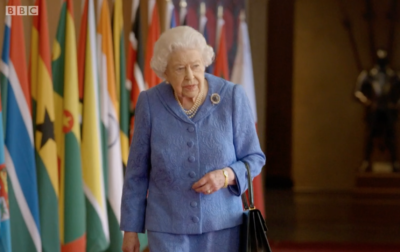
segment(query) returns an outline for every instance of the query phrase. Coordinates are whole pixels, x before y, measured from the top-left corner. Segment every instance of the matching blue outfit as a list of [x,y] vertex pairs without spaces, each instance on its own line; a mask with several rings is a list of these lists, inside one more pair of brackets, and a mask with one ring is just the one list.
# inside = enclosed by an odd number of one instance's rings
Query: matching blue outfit
[[[206,99],[192,119],[188,118],[176,100],[171,84],[162,83],[140,94],[135,113],[135,126],[124,183],[121,211],[121,230],[137,232],[148,230],[150,251],[225,251],[220,242],[225,245],[226,251],[232,251],[231,246],[236,247],[239,239],[239,226],[242,222],[243,209],[240,195],[247,189],[247,174],[244,161],[250,165],[252,177],[259,174],[265,162],[265,156],[261,150],[255,127],[255,124],[246,94],[242,87],[212,75],[205,74],[209,87]],[[195,192],[191,187],[197,181],[210,171],[224,168],[231,167],[235,174],[237,185],[222,189],[209,195]],[[218,94],[220,98],[218,105],[211,102],[211,94]]]

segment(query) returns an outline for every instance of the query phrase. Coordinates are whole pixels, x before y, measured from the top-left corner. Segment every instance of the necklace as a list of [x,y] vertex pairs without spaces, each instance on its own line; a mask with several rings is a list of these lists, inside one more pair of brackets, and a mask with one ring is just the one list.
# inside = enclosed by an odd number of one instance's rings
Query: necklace
[[182,109],[188,117],[189,118],[193,118],[197,112],[199,107],[200,107],[202,99],[203,99],[203,93],[201,90],[197,97],[192,107],[188,110],[187,110],[183,107],[175,92],[175,97],[179,104]]

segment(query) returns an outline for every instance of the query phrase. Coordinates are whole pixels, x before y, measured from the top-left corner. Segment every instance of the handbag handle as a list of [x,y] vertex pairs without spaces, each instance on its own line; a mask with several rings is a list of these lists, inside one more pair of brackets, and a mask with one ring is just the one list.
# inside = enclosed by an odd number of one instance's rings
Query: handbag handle
[[251,210],[255,209],[254,203],[253,186],[251,178],[251,175],[250,168],[247,162],[244,162],[245,166],[247,170],[248,178],[247,176],[248,182],[248,187],[249,203],[245,192],[241,195],[243,204],[245,209],[246,210],[250,209]]

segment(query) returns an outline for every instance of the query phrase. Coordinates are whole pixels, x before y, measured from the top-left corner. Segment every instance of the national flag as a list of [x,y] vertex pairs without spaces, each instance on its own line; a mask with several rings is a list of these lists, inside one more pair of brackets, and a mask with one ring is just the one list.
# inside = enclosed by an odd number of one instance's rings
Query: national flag
[[125,171],[127,163],[129,152],[129,137],[130,97],[131,84],[128,82],[126,73],[125,46],[124,30],[123,15],[123,7],[122,0],[116,0],[114,5],[113,22],[113,35],[114,53],[115,71],[117,94],[117,99],[120,105],[119,108],[120,132],[121,146],[122,163]]
[[216,54],[214,68],[214,75],[221,77],[227,80],[229,80],[229,72],[228,63],[227,50],[226,43],[225,26],[225,22],[223,18],[223,7],[219,5],[218,10],[218,19],[217,23],[216,40]]
[[[120,250],[122,246],[122,233],[119,228],[120,220],[120,209],[122,193],[123,177],[123,170],[121,150],[120,127],[119,115],[120,111],[120,102],[118,99],[120,95],[120,82],[125,83],[125,77],[121,75],[120,69],[122,68],[125,73],[125,66],[122,66],[120,60],[125,56],[120,54],[120,41],[123,28],[122,4],[121,0],[116,0],[114,7],[114,26],[118,31],[114,30],[114,38],[111,31],[111,25],[110,14],[107,0],[99,0],[98,3],[99,8],[97,30],[98,48],[99,56],[100,90],[102,107],[101,110],[101,120],[107,136],[105,144],[108,163],[106,164],[107,174],[106,178],[108,217],[110,236],[110,245],[107,251],[113,251]],[[114,41],[114,47],[116,54],[113,51],[113,39]],[[115,33],[117,33],[117,38],[115,38]]]
[[10,219],[10,214],[8,194],[7,173],[5,162],[4,153],[4,140],[3,129],[2,116],[2,112],[1,97],[0,99],[0,251],[5,252],[11,252],[11,242]]
[[[132,4],[131,19],[131,30],[129,34],[129,40],[127,62],[127,69],[126,73],[127,77],[127,85],[131,88],[130,93],[130,117],[129,140],[129,144],[132,138],[134,126],[134,119],[135,109],[140,92],[146,89],[146,87],[143,76],[144,64],[143,43],[143,39],[140,18],[140,0],[133,0]],[[140,251],[143,251],[148,245],[147,234],[138,234],[140,243]]]
[[[10,223],[11,231],[12,247],[13,251],[31,251],[42,252],[42,246],[40,231],[39,208],[34,146],[31,97],[26,63],[23,22],[22,21],[23,16],[15,15],[11,17],[10,34],[10,51],[8,64],[7,103],[7,110],[5,144],[5,160],[9,178],[9,183]],[[21,6],[20,0],[10,0],[7,6]]]
[[81,152],[81,137],[79,119],[79,101],[76,42],[73,9],[73,0],[64,0],[62,4],[61,12],[52,52],[53,56],[52,62],[54,93],[55,112],[56,116],[55,125],[55,134],[57,141],[58,160],[60,169],[59,223],[60,221],[61,248],[63,252],[84,252],[86,249],[86,217],[85,200],[83,188]]
[[129,144],[132,138],[134,126],[134,112],[139,95],[140,92],[146,89],[145,84],[143,77],[144,62],[143,47],[143,40],[140,19],[140,0],[133,0],[132,6],[131,23],[131,30],[129,34],[128,58],[127,63],[127,78],[128,84],[131,88],[130,101],[130,123]]
[[5,21],[2,52],[0,64],[0,86],[2,106],[3,109],[2,114],[3,134],[3,138],[6,130],[5,125],[6,127],[6,120],[5,120],[7,116],[6,114],[7,108],[6,110],[7,100],[7,85],[9,73],[8,63],[9,63],[10,40],[11,15],[6,15],[5,17]]
[[39,15],[33,16],[32,23],[30,65],[30,79],[33,113],[34,131],[36,166],[38,183],[40,222],[41,228],[42,251],[47,252],[60,251],[59,218],[58,200],[59,196],[59,180],[57,156],[57,148],[54,130],[55,115],[54,110],[53,92],[50,49],[49,44],[47,9],[45,0],[36,0],[35,5],[40,10]]
[[7,172],[5,163],[4,150],[5,117],[7,115],[3,111],[7,107],[3,106],[6,101],[6,96],[2,93],[6,94],[7,90],[7,86],[9,73],[8,65],[9,61],[10,41],[10,34],[11,16],[6,16],[5,20],[5,24],[3,42],[2,56],[0,64],[0,83],[1,87],[0,104],[0,169],[0,251],[8,252],[12,252],[11,243],[10,216],[10,212],[8,195]]
[[187,25],[187,4],[186,0],[180,0],[179,7],[179,25],[183,26]]
[[146,84],[148,88],[152,88],[162,81],[161,80],[150,67],[150,62],[153,55],[154,44],[158,39],[160,35],[160,29],[157,4],[155,0],[148,0],[149,27],[148,30],[146,45],[144,72],[144,79]]
[[[250,105],[256,124],[257,122],[256,98],[255,93],[252,60],[251,52],[250,43],[247,24],[245,20],[245,15],[244,11],[241,11],[240,16],[240,20],[238,32],[238,46],[234,63],[232,71],[231,82],[243,85],[250,102]],[[262,182],[262,176],[258,176],[254,178],[253,182],[255,193],[255,204],[260,211],[265,215],[264,204],[264,198]]]
[[[201,2],[200,6],[200,10],[199,27],[199,31],[204,37],[207,43],[210,44],[209,41],[209,39],[207,27],[206,6],[204,2]],[[205,71],[208,73],[213,73],[213,69],[212,66],[214,65],[210,64],[212,65],[207,66]]]
[[82,116],[82,138],[81,147],[82,169],[84,185],[84,190],[86,198],[86,215],[87,251],[103,251],[109,247],[109,233],[107,213],[107,207],[105,181],[105,170],[107,163],[102,159],[107,156],[103,151],[103,141],[100,102],[100,93],[97,66],[98,61],[96,53],[96,35],[94,5],[93,0],[86,0],[81,21],[81,28],[78,51],[83,52],[85,57],[80,57],[78,65],[81,69],[78,70],[82,88],[83,99]]
[[165,30],[167,30],[169,29],[177,26],[176,14],[174,5],[171,0],[168,0],[167,3],[166,7],[165,22]]

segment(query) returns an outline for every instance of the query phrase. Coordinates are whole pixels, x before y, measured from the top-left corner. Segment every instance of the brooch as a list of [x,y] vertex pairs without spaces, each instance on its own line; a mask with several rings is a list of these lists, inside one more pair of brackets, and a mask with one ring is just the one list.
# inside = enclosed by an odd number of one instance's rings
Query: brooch
[[215,93],[211,95],[211,101],[213,104],[214,105],[218,104],[220,102],[220,98],[219,94]]

